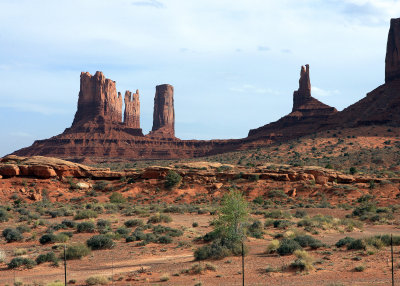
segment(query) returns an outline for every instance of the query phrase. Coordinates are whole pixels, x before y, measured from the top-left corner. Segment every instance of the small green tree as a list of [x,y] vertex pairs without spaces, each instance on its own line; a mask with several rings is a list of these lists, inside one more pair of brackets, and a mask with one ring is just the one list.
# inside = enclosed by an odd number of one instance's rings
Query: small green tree
[[167,189],[171,189],[178,185],[181,182],[182,178],[177,172],[170,170],[165,178],[165,186]]
[[222,204],[219,212],[219,216],[215,223],[216,227],[216,230],[220,233],[222,237],[226,238],[233,242],[242,241],[245,237],[245,230],[244,225],[248,222],[249,212],[248,208],[248,204],[241,192],[235,189],[231,189],[229,193],[223,198]]

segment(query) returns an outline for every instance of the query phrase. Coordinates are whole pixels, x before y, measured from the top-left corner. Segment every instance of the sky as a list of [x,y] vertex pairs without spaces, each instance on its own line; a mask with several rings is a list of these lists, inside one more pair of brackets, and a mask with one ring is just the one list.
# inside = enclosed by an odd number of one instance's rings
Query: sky
[[301,65],[310,64],[312,96],[340,110],[364,97],[366,93],[384,83],[384,63],[390,18],[400,17],[400,0],[205,0],[0,0],[0,123],[0,157],[30,145],[36,140],[55,136],[71,125],[77,107],[80,73],[102,71],[106,77],[116,81],[118,92],[140,90],[141,125],[145,134],[151,130],[155,85],[167,83],[174,86],[176,137],[183,139],[218,139],[246,137],[249,130],[277,120],[291,111],[293,91],[297,89]]

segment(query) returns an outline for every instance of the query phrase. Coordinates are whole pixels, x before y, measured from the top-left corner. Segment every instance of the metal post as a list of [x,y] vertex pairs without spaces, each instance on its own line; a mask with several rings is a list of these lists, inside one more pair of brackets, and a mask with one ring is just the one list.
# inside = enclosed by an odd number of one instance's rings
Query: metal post
[[394,265],[393,250],[393,237],[391,233],[391,264],[392,280],[392,286],[394,286]]
[[244,243],[242,239],[242,285],[244,286],[245,284],[245,273],[244,258]]
[[113,278],[114,274],[114,259],[112,249],[111,251],[112,265],[112,275],[111,277],[112,283],[113,286],[115,284],[112,282],[114,282]]
[[64,243],[64,278],[65,286],[67,286],[67,269],[66,254],[66,246]]

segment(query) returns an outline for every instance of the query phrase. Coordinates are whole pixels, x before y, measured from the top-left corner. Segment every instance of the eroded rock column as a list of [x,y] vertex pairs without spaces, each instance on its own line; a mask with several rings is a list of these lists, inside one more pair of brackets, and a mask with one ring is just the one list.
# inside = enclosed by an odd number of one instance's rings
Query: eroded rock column
[[156,92],[154,101],[153,125],[151,135],[158,135],[166,137],[175,137],[175,132],[174,128],[175,124],[174,103],[173,92],[174,94],[174,89],[172,85],[166,84],[156,86]]
[[134,128],[140,128],[140,107],[139,94],[139,90],[136,90],[136,92],[132,94],[130,91],[126,91],[125,94],[125,100],[124,98],[125,105],[124,118],[124,122],[127,127]]

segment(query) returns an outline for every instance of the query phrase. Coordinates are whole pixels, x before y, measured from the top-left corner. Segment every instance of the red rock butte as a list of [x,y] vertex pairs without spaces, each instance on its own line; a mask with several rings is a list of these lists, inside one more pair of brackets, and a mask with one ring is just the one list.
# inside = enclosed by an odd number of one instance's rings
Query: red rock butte
[[174,87],[167,84],[157,86],[154,101],[153,127],[149,134],[144,135],[140,126],[140,103],[138,90],[133,94],[129,91],[125,91],[125,108],[122,114],[122,93],[117,93],[115,82],[107,78],[100,72],[96,72],[93,76],[88,73],[81,73],[80,88],[77,111],[71,127],[66,129],[63,133],[48,139],[35,141],[32,146],[15,151],[13,154],[21,156],[31,156],[38,155],[56,157],[77,161],[88,159],[96,161],[107,159],[129,160],[152,159],[173,159],[198,157],[239,150],[248,149],[281,141],[293,139],[320,131],[346,127],[355,128],[359,126],[374,125],[400,126],[400,19],[391,19],[388,37],[385,64],[385,83],[369,93],[362,99],[340,112],[312,97],[311,92],[310,69],[308,65],[301,68],[298,90],[294,92],[292,112],[277,121],[249,131],[248,138],[225,140],[181,140],[175,137]]

